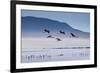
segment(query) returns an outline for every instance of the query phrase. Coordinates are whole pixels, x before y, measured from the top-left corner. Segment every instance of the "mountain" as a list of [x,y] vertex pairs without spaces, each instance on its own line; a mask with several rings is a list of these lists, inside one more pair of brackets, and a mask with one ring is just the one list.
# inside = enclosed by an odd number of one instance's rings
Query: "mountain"
[[[77,36],[81,38],[89,38],[90,37],[90,33],[88,32],[84,32],[77,29],[72,28],[69,24],[55,20],[50,19],[46,18],[35,17],[27,16],[25,17],[21,17],[21,23],[22,33],[22,37],[27,37],[25,36],[30,37],[47,37],[49,35],[61,37],[63,37],[67,36],[68,37],[72,35],[69,33],[72,33]],[[65,35],[62,34],[58,31],[62,31],[66,33]],[[45,32],[44,29],[46,29],[50,31],[50,33]]]

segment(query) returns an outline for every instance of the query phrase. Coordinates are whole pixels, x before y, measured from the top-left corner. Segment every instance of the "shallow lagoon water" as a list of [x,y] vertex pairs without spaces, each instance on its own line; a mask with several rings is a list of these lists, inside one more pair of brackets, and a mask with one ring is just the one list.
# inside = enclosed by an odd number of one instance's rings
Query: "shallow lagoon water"
[[90,57],[90,49],[84,48],[82,49],[43,49],[33,50],[29,50],[29,51],[25,49],[22,50],[22,61],[21,59],[22,63],[24,63],[36,62],[40,62],[55,61],[63,61],[67,60],[65,61],[78,60],[88,60]]
[[41,38],[43,39],[39,38],[23,38],[22,41],[22,45],[21,58],[21,62],[24,63],[39,62],[46,62],[50,61],[48,62],[55,61],[65,61],[80,60],[89,60],[90,56],[90,39],[88,38],[72,38],[62,39],[62,41],[58,42],[58,41],[52,38]]

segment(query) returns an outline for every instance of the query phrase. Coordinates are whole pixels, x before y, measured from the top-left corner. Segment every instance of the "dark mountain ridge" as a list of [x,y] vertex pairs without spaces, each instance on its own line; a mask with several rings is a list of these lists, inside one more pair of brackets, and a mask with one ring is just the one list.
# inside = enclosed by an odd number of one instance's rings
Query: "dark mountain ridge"
[[51,35],[58,36],[59,35],[59,31],[61,31],[65,32],[67,36],[70,36],[70,33],[72,33],[78,36],[79,37],[85,38],[89,38],[90,34],[89,32],[84,32],[77,29],[72,28],[69,24],[62,22],[50,19],[46,18],[42,18],[36,17],[27,16],[25,17],[21,17],[21,21],[22,25],[21,24],[22,31],[22,35],[25,36],[29,36],[27,35],[35,37],[41,37],[39,36],[44,37],[45,36],[44,29],[46,29],[50,31],[50,34],[47,35]]

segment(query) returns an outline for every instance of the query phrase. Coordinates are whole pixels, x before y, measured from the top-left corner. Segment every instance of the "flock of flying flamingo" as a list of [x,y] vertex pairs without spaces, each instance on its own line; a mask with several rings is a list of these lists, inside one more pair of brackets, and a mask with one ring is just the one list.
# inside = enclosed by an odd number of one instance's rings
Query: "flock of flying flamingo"
[[[52,35],[48,35],[47,38],[54,38],[58,41],[63,41],[59,38],[53,37]],[[59,33],[63,35],[67,35],[66,34],[64,31],[60,30]],[[50,30],[49,30],[45,28],[44,31],[46,33],[50,34]],[[75,37],[76,38],[78,36],[74,35],[76,34],[70,33],[71,37]]]

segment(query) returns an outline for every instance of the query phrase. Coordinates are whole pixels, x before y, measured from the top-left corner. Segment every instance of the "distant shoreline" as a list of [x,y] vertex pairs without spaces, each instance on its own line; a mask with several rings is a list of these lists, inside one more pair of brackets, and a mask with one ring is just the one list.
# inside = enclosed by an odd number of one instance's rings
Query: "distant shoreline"
[[29,49],[24,49],[23,47],[22,52],[36,52],[43,51],[51,49],[63,50],[72,49],[90,49],[90,47],[69,47],[71,48],[67,47],[68,48],[48,48],[36,49],[31,49],[27,50]]

